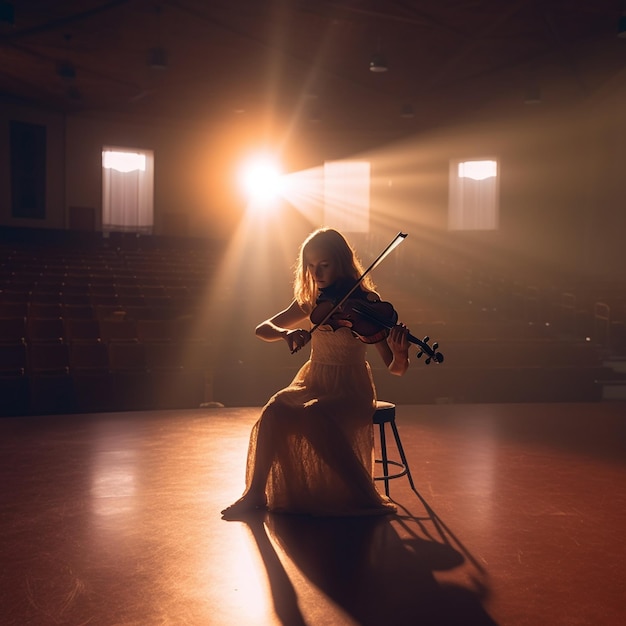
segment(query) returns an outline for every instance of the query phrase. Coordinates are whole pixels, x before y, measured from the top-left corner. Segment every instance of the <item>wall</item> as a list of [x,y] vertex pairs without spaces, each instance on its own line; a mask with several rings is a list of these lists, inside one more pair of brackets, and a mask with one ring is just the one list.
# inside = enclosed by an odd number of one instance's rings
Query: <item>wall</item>
[[[549,107],[500,109],[496,106],[470,122],[456,124],[395,143],[370,153],[379,175],[376,197],[381,215],[391,213],[401,227],[417,234],[420,247],[445,255],[461,253],[484,262],[496,262],[502,267],[525,268],[567,276],[594,275],[621,277],[626,263],[626,251],[621,242],[626,232],[626,212],[621,192],[626,153],[626,122],[619,111],[623,100],[621,92],[595,99],[588,99],[566,110]],[[470,233],[446,232],[449,159],[494,157],[500,161],[500,229],[496,232]]]
[[[0,102],[0,225],[65,228],[69,206],[95,207],[99,228],[101,208],[101,150],[104,145],[129,146],[155,151],[155,233],[168,235],[168,229],[199,236],[226,237],[236,228],[244,209],[244,201],[235,187],[234,168],[248,146],[261,147],[282,140],[283,156],[292,169],[315,167],[327,159],[355,156],[372,160],[372,223],[382,242],[400,229],[413,234],[408,249],[431,250],[440,255],[463,252],[469,255],[496,254],[512,265],[547,266],[559,272],[619,274],[626,261],[622,240],[626,227],[626,217],[621,196],[623,164],[626,156],[625,125],[621,109],[622,93],[615,89],[586,99],[564,111],[547,105],[534,108],[501,107],[496,103],[471,119],[393,142],[389,137],[330,136],[321,129],[291,134],[259,128],[242,119],[219,125],[158,123],[93,115],[63,115],[20,106],[6,101]],[[493,233],[447,233],[446,228],[449,159],[493,155],[501,162],[501,229]],[[14,220],[10,214],[8,146],[8,122],[13,119],[47,125],[47,217],[43,220]]]

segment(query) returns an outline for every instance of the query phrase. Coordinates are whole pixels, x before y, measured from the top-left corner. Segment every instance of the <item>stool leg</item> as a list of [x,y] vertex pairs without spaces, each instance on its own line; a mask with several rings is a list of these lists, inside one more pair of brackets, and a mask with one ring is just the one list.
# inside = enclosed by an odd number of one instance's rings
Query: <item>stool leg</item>
[[385,493],[388,498],[389,496],[389,480],[387,477],[389,473],[388,470],[388,461],[386,443],[386,437],[384,427],[384,423],[379,424],[380,432],[380,438],[383,472],[385,489]]
[[416,490],[409,467],[406,456],[404,452],[403,448],[397,428],[395,421],[390,421],[395,440],[400,456],[401,460],[404,465],[406,469],[406,474],[411,487],[415,492]]

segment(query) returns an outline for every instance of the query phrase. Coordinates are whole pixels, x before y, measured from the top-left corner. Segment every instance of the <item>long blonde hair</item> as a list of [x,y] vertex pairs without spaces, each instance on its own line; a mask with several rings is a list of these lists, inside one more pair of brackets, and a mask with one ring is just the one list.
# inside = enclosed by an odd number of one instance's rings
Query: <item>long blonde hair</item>
[[[338,278],[344,278],[357,280],[363,275],[364,268],[354,249],[340,232],[331,228],[320,228],[309,235],[301,244],[294,273],[294,298],[303,309],[310,311],[315,307],[318,294],[314,279],[309,270],[306,260],[307,251],[314,247],[323,250],[335,263],[338,269]],[[367,291],[374,291],[375,287],[369,273],[361,283],[360,287]]]

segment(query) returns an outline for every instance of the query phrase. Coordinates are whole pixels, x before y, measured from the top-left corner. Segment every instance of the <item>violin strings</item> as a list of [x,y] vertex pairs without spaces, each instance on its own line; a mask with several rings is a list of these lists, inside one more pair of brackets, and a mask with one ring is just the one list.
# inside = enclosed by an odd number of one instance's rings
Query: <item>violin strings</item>
[[395,325],[388,321],[383,320],[373,313],[371,305],[364,303],[359,302],[352,305],[352,310],[357,313],[367,318],[371,321],[381,324],[384,328],[391,329]]

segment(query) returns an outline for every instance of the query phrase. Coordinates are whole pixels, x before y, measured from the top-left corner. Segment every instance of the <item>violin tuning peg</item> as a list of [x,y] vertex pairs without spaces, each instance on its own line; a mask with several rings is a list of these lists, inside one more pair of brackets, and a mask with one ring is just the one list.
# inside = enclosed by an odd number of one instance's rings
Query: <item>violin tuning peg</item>
[[428,336],[424,337],[423,341],[424,343],[428,343],[430,339],[430,338],[431,337]]
[[431,360],[430,356],[425,362],[426,365],[430,364]]
[[439,342],[437,342],[433,343],[433,346],[432,346],[434,350],[437,350],[439,346],[438,343]]
[[417,354],[417,358],[421,358],[423,355],[423,351],[419,351]]

